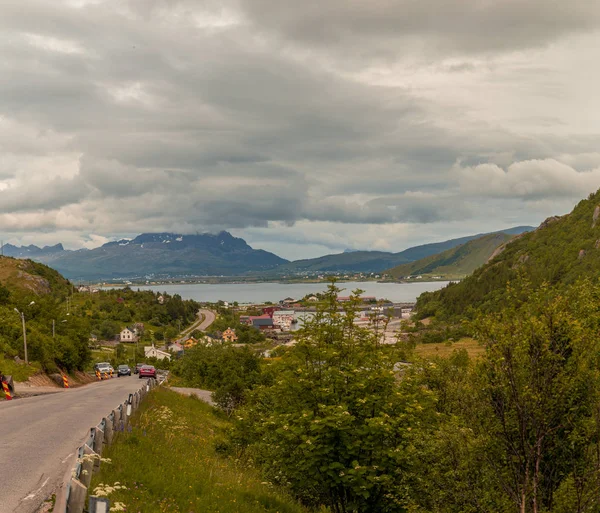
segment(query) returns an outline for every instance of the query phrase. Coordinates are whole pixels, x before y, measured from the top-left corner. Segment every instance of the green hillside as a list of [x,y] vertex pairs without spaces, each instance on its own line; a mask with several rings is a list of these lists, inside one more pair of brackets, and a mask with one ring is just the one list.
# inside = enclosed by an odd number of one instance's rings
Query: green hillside
[[22,295],[52,295],[57,296],[66,295],[70,289],[70,283],[57,271],[45,265],[29,260],[24,260],[8,257],[0,257],[0,286],[4,287],[14,293]]
[[[278,274],[304,272],[335,272],[339,271],[358,272],[375,272],[380,273],[390,268],[436,255],[486,235],[504,234],[515,235],[534,229],[528,226],[519,226],[488,234],[480,234],[412,247],[397,253],[392,253],[377,251],[357,251],[346,253],[326,255],[321,257],[294,261],[279,266],[272,271]],[[481,263],[485,262],[484,258]]]
[[385,272],[396,278],[404,278],[417,275],[425,277],[438,276],[452,278],[463,277],[471,273],[477,268],[486,263],[498,247],[510,240],[513,236],[503,233],[496,233],[487,235],[434,255],[412,262],[400,265]]
[[453,283],[439,291],[423,294],[418,298],[417,306],[420,316],[435,315],[442,317],[450,317],[467,314],[475,310],[486,311],[496,311],[505,299],[507,283],[523,277],[529,288],[535,288],[545,282],[551,285],[567,285],[582,277],[597,277],[600,272],[600,190],[579,203],[571,213],[560,217],[555,216],[548,219],[536,230],[522,235],[509,244],[485,265],[476,270],[472,275],[458,283]]

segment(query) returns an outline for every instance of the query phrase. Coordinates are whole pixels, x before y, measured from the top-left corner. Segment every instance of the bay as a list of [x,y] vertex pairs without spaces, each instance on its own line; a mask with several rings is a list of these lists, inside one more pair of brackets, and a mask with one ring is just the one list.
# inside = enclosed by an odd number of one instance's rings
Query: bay
[[[250,303],[278,302],[288,297],[300,299],[306,295],[324,291],[328,285],[324,283],[290,283],[266,282],[262,283],[216,284],[174,284],[139,286],[132,287],[144,290],[152,290],[156,292],[165,292],[171,295],[178,294],[184,299],[191,299],[201,302],[216,302],[220,300],[229,302]],[[381,283],[368,281],[366,282],[338,282],[337,286],[344,290],[340,295],[349,295],[354,289],[362,289],[365,296],[374,296],[378,299],[387,299],[393,302],[414,302],[422,292],[437,290],[446,286],[449,282],[441,281],[435,282]]]

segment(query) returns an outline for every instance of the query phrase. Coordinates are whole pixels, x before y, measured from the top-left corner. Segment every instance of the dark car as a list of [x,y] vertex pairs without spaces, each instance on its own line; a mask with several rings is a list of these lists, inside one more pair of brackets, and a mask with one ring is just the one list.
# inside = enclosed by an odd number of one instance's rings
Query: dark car
[[142,363],[137,363],[134,369],[134,373],[137,374],[139,373],[140,369],[144,364]]
[[129,366],[127,365],[119,365],[117,371],[117,375],[118,377],[123,376],[131,376],[132,372]]
[[150,365],[144,365],[140,368],[139,373],[139,378],[156,378],[156,370],[154,366]]

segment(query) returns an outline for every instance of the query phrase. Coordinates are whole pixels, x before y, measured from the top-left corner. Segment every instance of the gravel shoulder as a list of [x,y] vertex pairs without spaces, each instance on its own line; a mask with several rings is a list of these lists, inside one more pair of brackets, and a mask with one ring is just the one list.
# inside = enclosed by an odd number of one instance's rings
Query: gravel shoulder
[[212,406],[214,406],[214,401],[213,403],[211,396],[213,391],[204,390],[195,388],[181,387],[172,387],[169,389],[186,396],[195,395],[200,399],[206,402]]

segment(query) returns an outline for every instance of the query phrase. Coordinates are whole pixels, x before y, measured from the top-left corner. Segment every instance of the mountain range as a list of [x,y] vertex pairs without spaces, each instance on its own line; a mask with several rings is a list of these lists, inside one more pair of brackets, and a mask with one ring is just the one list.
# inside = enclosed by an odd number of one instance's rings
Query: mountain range
[[[478,234],[435,243],[430,243],[409,248],[400,252],[394,253],[378,251],[357,251],[326,255],[321,257],[294,261],[284,264],[277,268],[278,273],[321,273],[342,271],[353,272],[366,272],[381,273],[402,264],[417,261],[456,247],[489,234]],[[529,226],[519,226],[493,233],[501,233],[509,235],[515,235],[535,229]]]
[[482,236],[436,254],[409,263],[403,264],[386,271],[395,278],[405,278],[411,276],[429,277],[436,275],[446,278],[461,278],[470,274],[476,269],[487,262],[495,253],[497,249],[517,235],[513,235],[501,232]]
[[[481,234],[413,247],[397,253],[374,251],[354,251],[291,262],[267,251],[252,248],[243,239],[232,236],[229,232],[224,231],[217,234],[186,235],[170,233],[144,233],[131,240],[125,239],[107,243],[95,249],[65,250],[62,244],[40,247],[33,245],[19,247],[9,244],[3,246],[1,254],[18,258],[26,258],[46,264],[58,271],[68,278],[89,280],[104,279],[119,279],[148,276],[163,277],[204,276],[239,276],[251,274],[259,277],[336,272],[350,272],[381,273],[402,264],[416,261],[462,245],[487,234]],[[534,228],[526,226],[520,226],[496,233],[512,235],[522,233]]]
[[140,235],[131,240],[121,240],[107,243],[95,249],[66,250],[60,245],[40,248],[35,246],[17,247],[6,244],[3,248],[3,255],[19,258],[27,258],[44,263],[71,279],[101,279],[139,277],[150,275],[168,276],[201,275],[237,275],[252,271],[264,271],[276,267],[288,261],[266,251],[253,249],[243,239],[234,237],[228,231],[215,234],[186,235],[167,233],[148,233]]

